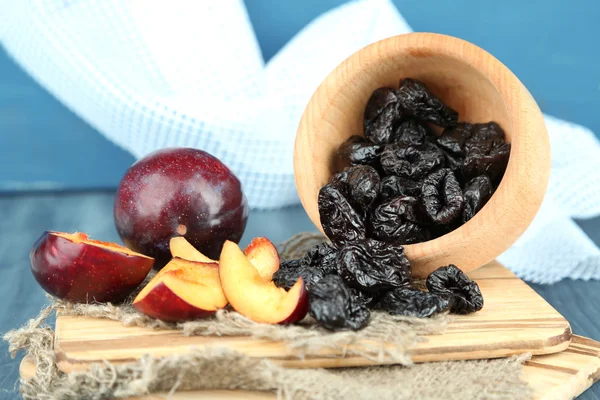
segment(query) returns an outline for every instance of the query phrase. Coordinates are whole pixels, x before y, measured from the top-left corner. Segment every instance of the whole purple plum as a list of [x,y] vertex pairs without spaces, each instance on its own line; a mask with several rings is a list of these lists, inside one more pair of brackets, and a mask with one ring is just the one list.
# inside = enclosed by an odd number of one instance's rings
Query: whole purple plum
[[191,244],[208,257],[218,260],[224,241],[229,240],[237,243],[241,238],[246,226],[248,214],[248,205],[239,180],[220,160],[204,151],[190,148],[169,148],[154,152],[139,160],[130,167],[122,179],[116,195],[114,207],[114,217],[117,230],[122,240],[128,248],[156,259],[155,268],[161,269],[171,257],[169,249],[169,240],[175,236],[184,236]]

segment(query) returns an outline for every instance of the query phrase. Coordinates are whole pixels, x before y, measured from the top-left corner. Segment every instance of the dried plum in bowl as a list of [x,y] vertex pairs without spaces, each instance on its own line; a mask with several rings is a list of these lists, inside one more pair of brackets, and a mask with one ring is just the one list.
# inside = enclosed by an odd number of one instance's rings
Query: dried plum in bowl
[[[430,203],[426,208],[423,203],[415,210],[423,238],[403,246],[412,264],[414,276],[423,278],[440,266],[455,263],[467,272],[486,264],[507,249],[525,230],[538,210],[546,190],[550,168],[550,155],[548,137],[541,111],[527,90],[511,71],[491,55],[473,44],[449,36],[427,33],[412,33],[388,38],[363,48],[340,64],[320,85],[307,105],[297,131],[294,154],[294,173],[300,199],[310,219],[323,232],[318,203],[319,190],[351,162],[372,166],[380,176],[379,198],[389,201],[401,195],[420,198],[422,190],[418,183],[423,177],[443,168],[451,170],[428,187],[446,196],[454,186],[451,175],[459,182],[463,194],[461,214],[454,215],[461,202],[457,199],[450,205]],[[367,233],[353,232],[357,238],[369,235],[372,223],[367,217],[356,213]],[[402,162],[392,166],[390,160],[404,161],[420,160],[416,169]],[[390,140],[395,147],[409,146],[410,150],[386,149]],[[377,100],[366,109],[370,98],[378,88]],[[352,136],[356,136],[338,155],[339,147]],[[439,227],[431,217],[439,219],[452,221]],[[499,127],[504,134],[504,142],[498,140]],[[370,207],[371,213],[381,206],[374,202]],[[402,115],[400,124],[394,121],[397,114]],[[398,102],[404,102],[404,110],[398,110]],[[427,98],[424,88],[433,96]],[[405,84],[401,91],[400,78]],[[495,191],[491,196],[489,184]]]

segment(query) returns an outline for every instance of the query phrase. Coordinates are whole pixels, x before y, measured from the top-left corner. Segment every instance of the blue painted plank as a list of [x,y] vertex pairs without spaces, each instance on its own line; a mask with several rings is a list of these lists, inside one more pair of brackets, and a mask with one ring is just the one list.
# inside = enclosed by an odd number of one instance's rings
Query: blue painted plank
[[449,0],[395,0],[394,2],[414,29],[420,31],[433,31],[463,38],[480,46],[495,56],[511,69],[531,92],[544,112],[587,126],[600,135],[600,114],[594,111],[600,109],[600,70],[597,65],[600,59],[597,42],[600,35],[600,2],[593,0],[532,0],[528,1],[514,0],[491,1]]
[[130,154],[118,148],[66,108],[34,81],[10,59],[4,51],[0,50],[0,135],[2,139],[0,147],[0,191],[100,188],[112,188],[118,183],[124,172],[134,160]]

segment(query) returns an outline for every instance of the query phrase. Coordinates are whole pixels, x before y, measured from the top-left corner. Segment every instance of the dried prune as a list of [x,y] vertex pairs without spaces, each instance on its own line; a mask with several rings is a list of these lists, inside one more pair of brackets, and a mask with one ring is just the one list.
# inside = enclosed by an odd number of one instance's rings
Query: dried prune
[[329,243],[324,242],[314,246],[309,249],[304,256],[299,259],[289,260],[281,262],[279,270],[275,272],[272,279],[277,286],[289,290],[301,276],[304,280],[308,290],[325,276],[331,274],[337,274],[337,264],[338,250]]
[[272,279],[276,286],[289,290],[297,281],[302,276],[308,290],[316,283],[320,281],[327,274],[324,269],[315,267],[308,266],[303,264],[301,259],[294,260],[290,260],[282,262],[279,269],[273,275]]
[[378,302],[381,294],[379,293],[363,291],[355,288],[351,288],[353,297],[357,300],[356,301],[361,303],[368,307],[371,307]]
[[364,132],[366,138],[375,144],[385,144],[389,142],[396,124],[402,118],[397,103],[391,103],[386,106],[378,116],[369,123],[365,123]]
[[284,260],[280,262],[280,269],[295,269],[300,267],[301,265],[302,259],[301,258],[297,259]]
[[471,130],[472,134],[465,142],[465,148],[475,144],[483,142],[492,142],[498,140],[505,143],[505,136],[504,132],[500,126],[496,122],[492,121],[487,123],[483,123],[473,124]]
[[376,170],[372,167],[364,165],[360,165],[354,167],[349,170],[348,182],[349,192],[349,199],[354,206],[362,210],[369,210],[379,195],[380,185],[380,177]]
[[[494,122],[472,124],[458,121],[458,112],[445,104],[420,81],[411,78],[401,79],[399,89],[384,87],[373,92],[366,107],[363,120],[365,137],[352,136],[339,147],[338,154],[352,166],[330,178],[329,187],[323,188],[319,195],[319,210],[324,231],[338,248],[368,237],[388,243],[410,244],[425,241],[445,235],[470,219],[485,205],[500,182],[509,160],[510,144],[506,142],[502,128]],[[432,123],[444,127],[443,133],[437,138],[431,127]]]
[[477,124],[473,125],[472,136],[465,141],[465,158],[463,163],[462,172],[467,179],[484,174],[488,176],[494,181],[503,175],[509,158],[511,148],[510,143],[506,143],[504,133],[500,126],[494,122],[483,124]]
[[420,146],[407,146],[401,143],[388,144],[383,151],[380,160],[383,170],[390,175],[394,175],[414,180],[421,179],[434,169],[444,164],[444,154],[435,144],[427,142]]
[[394,131],[390,141],[400,143],[407,145],[412,145],[417,146],[422,145],[425,141],[429,133],[427,128],[423,124],[418,121],[414,119],[410,119],[401,123]]
[[394,242],[404,244],[418,243],[429,239],[429,234],[428,230],[418,224],[419,220],[417,214],[418,202],[416,198],[407,196],[399,196],[380,205],[375,209],[371,216],[370,223],[370,232],[371,236],[379,240],[389,242]]
[[276,286],[284,288],[288,290],[292,287],[301,276],[302,268],[301,259],[293,259],[291,260],[285,260],[280,262],[279,269],[273,274],[272,279]]
[[445,156],[446,164],[447,168],[451,169],[455,174],[456,178],[460,181],[461,181],[462,175],[462,171],[464,159],[451,153],[447,152],[445,152]]
[[425,212],[434,223],[441,224],[448,224],[455,220],[462,212],[464,200],[462,191],[458,182],[453,172],[450,169],[444,168],[432,173],[423,180],[422,193],[422,203]]
[[318,197],[318,207],[322,226],[324,232],[331,241],[336,245],[342,245],[348,242],[353,242],[365,237],[365,227],[363,217],[353,208],[349,202],[340,191],[330,184],[327,184],[320,189]]
[[349,191],[348,182],[350,166],[342,171],[339,172],[331,176],[330,181],[329,179],[329,184],[336,189],[347,199],[349,198]]
[[415,181],[392,175],[381,178],[380,189],[380,197],[384,200],[400,196],[409,196],[416,197],[420,196],[422,184],[418,181]]
[[[288,260],[280,262],[280,268],[273,274],[272,279],[276,286],[284,288],[288,291],[302,275],[302,271],[300,259],[296,259],[294,260]],[[302,277],[305,278],[305,282],[307,277]]]
[[402,287],[394,289],[383,294],[374,308],[385,311],[394,315],[400,315],[424,318],[450,309],[452,295],[445,293],[440,294],[422,291],[418,289],[410,287]]
[[481,292],[477,283],[473,281],[456,266],[452,264],[439,268],[428,276],[426,280],[426,285],[428,290],[433,293],[442,294],[448,294],[452,295],[451,306],[451,312],[459,314],[466,314],[482,310],[484,301]]
[[511,143],[505,143],[501,145],[493,148],[486,154],[480,151],[474,151],[468,152],[466,157],[463,163],[462,170],[463,175],[467,178],[483,174],[485,174],[495,181],[503,175],[507,165],[510,153]]
[[473,178],[465,185],[464,192],[464,207],[462,215],[462,221],[463,223],[471,219],[487,202],[490,198],[493,192],[493,187],[490,178],[484,175]]
[[374,91],[369,99],[365,109],[364,118],[365,122],[369,122],[373,120],[382,113],[383,109],[389,105],[397,102],[397,99],[394,88],[385,87],[381,87]]
[[368,238],[347,243],[340,251],[338,259],[338,273],[350,286],[364,291],[375,292],[394,288],[409,284],[411,276],[411,268],[410,263],[406,257],[402,246],[398,244],[391,244]]
[[337,272],[336,262],[337,264],[338,251],[335,247],[328,243],[324,242],[311,247],[301,259],[299,260],[303,266],[314,268],[319,268],[328,274]]
[[360,164],[369,165],[374,165],[378,163],[379,157],[384,147],[383,145],[372,144],[362,137],[357,135],[355,135],[346,140],[338,149],[338,153],[342,159],[354,165]]
[[446,127],[456,125],[458,118],[458,112],[443,103],[439,98],[435,96],[427,89],[423,83],[417,80],[409,78],[405,78],[401,82],[399,89],[395,93],[403,112],[421,120],[431,122],[440,126]]
[[366,326],[370,317],[370,312],[366,305],[353,296],[352,289],[348,287],[341,277],[334,275],[328,275],[311,287],[309,294],[309,313],[319,324],[327,329],[334,330],[358,330]]
[[473,127],[471,124],[462,122],[453,127],[446,128],[441,135],[437,138],[437,142],[440,147],[446,151],[456,156],[464,157],[465,153],[464,149],[465,141],[471,137]]

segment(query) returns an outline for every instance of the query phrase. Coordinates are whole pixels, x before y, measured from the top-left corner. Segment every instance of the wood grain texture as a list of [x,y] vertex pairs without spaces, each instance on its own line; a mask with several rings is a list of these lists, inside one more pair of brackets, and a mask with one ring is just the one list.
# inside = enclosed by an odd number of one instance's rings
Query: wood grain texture
[[[569,323],[553,308],[522,281],[501,265],[495,262],[469,274],[478,282],[485,299],[484,309],[477,313],[465,316],[456,316],[444,334],[425,336],[411,351],[414,362],[419,362],[503,357],[528,352],[535,354],[546,354],[562,351],[568,346],[571,335]],[[88,317],[57,316],[55,346],[59,368],[66,372],[85,369],[91,363],[106,359],[116,363],[132,361],[146,354],[161,356],[186,353],[192,346],[197,347],[223,346],[243,353],[253,357],[268,358],[285,367],[303,368],[356,366],[394,363],[389,357],[377,361],[357,356],[342,356],[343,352],[335,349],[314,350],[302,356],[282,342],[244,337],[218,337],[184,336],[178,331],[123,326],[120,322]],[[369,341],[350,346],[351,350],[369,345]]]
[[342,168],[336,152],[339,145],[350,136],[362,133],[362,117],[367,100],[376,88],[384,86],[398,87],[400,78],[410,77],[422,80],[436,94],[458,111],[461,119],[470,122],[496,121],[503,127],[512,146],[511,154],[505,175],[496,192],[484,208],[463,226],[439,238],[427,242],[405,246],[406,252],[412,263],[415,276],[423,277],[441,265],[455,263],[467,272],[490,262],[505,250],[522,234],[537,212],[545,193],[550,171],[550,154],[548,137],[541,112],[531,95],[513,73],[494,57],[475,45],[453,37],[427,33],[413,33],[389,38],[365,47],[345,60],[322,83],[312,97],[305,110],[296,135],[294,158],[295,179],[301,201],[310,219],[322,232],[317,203],[318,191],[328,180],[332,174]]
[[530,385],[536,394],[536,399],[552,400],[571,399],[579,395],[600,379],[600,343],[590,339],[574,335],[568,348],[562,352],[557,354],[536,356],[524,363],[524,378]]
[[[556,354],[533,356],[530,361],[525,362],[523,379],[528,382],[534,393],[534,400],[553,400],[571,399],[579,395],[600,379],[600,343],[580,336],[573,336],[571,343],[567,349]],[[203,398],[218,399],[273,399],[277,397],[270,393],[219,390],[217,391],[200,391],[178,392],[169,397],[165,394],[157,394],[141,397],[130,398],[130,400],[155,400],[172,399],[183,400]],[[28,379],[35,375],[35,366],[31,359],[25,358],[21,364],[20,373],[23,378]]]

